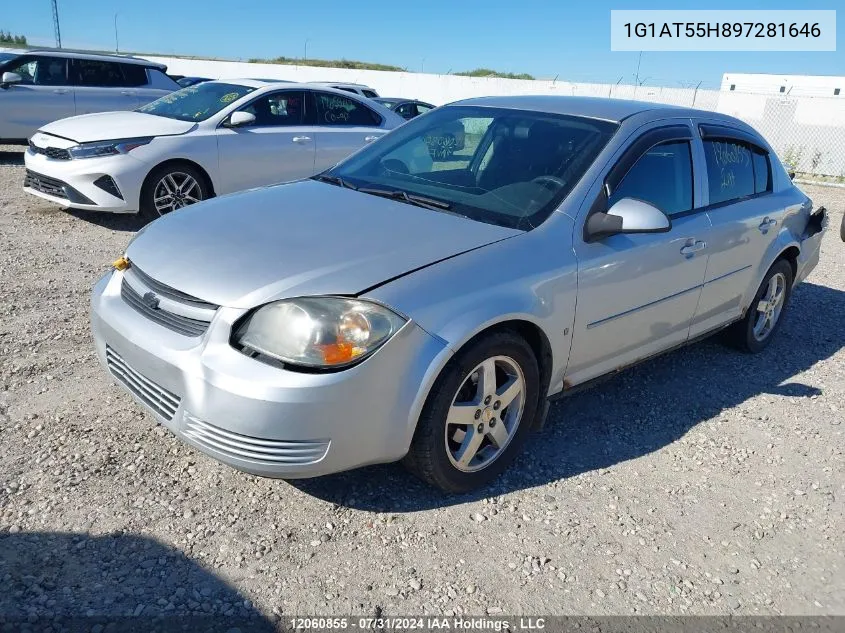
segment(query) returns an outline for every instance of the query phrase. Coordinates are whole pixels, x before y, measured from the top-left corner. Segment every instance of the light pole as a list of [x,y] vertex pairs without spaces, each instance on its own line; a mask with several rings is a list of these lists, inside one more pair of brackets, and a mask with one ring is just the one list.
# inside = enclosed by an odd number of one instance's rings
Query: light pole
[[307,61],[307,48],[309,41],[309,39],[306,39],[304,43],[304,53],[303,60],[306,61]]
[[118,29],[117,26],[117,20],[119,13],[120,12],[116,12],[114,15],[114,22],[115,44],[115,48],[116,52],[119,52]]
[[421,74],[424,73],[424,64],[426,60],[426,58],[422,58],[421,63]]

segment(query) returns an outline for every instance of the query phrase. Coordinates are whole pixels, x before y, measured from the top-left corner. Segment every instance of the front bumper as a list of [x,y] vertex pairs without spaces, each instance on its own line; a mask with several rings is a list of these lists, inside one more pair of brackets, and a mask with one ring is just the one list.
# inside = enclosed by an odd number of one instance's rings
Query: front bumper
[[[25,186],[24,191],[56,203],[73,208],[118,213],[135,213],[138,209],[142,183],[150,169],[149,165],[127,154],[77,160],[61,160],[50,158],[42,154],[37,154],[28,149],[24,155],[26,170],[50,184],[58,183],[65,186],[53,191],[53,187]],[[94,183],[104,176],[110,177],[119,191],[120,197]]]
[[199,337],[184,336],[149,320],[120,298],[121,272],[102,277],[93,290],[91,319],[96,348],[100,361],[117,381],[162,424],[187,443],[218,460],[243,471],[267,477],[292,478],[317,476],[371,464],[398,460],[406,454],[427,389],[450,353],[445,343],[410,322],[371,357],[351,369],[330,373],[307,373],[281,369],[248,357],[228,345],[232,324],[246,312],[237,308],[219,308],[207,332]]

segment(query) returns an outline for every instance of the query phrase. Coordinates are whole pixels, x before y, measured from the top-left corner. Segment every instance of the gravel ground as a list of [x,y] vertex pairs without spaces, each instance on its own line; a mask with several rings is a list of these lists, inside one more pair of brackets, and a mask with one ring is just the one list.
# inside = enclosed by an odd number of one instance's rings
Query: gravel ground
[[254,478],[221,465],[178,442],[109,381],[96,362],[89,333],[88,302],[91,286],[121,252],[139,225],[135,219],[66,212],[22,192],[21,149],[0,146],[0,587],[0,618],[58,614],[103,615],[181,613],[278,616],[292,614],[845,614],[843,411],[845,407],[845,246],[837,236],[845,189],[805,187],[833,216],[818,269],[796,292],[776,342],[763,355],[745,356],[709,340],[637,367],[591,390],[553,404],[546,429],[530,439],[526,455],[491,491],[448,498],[416,481],[397,465],[380,466],[310,481],[288,482]]

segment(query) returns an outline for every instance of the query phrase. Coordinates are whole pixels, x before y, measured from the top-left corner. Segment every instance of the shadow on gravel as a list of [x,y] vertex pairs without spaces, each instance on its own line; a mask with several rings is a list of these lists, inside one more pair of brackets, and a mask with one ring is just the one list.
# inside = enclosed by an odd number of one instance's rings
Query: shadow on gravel
[[[761,393],[807,399],[821,392],[793,378],[845,347],[845,328],[832,326],[837,317],[845,312],[845,292],[805,282],[797,287],[774,343],[761,354],[747,356],[723,345],[713,338],[642,364],[581,393],[553,401],[544,430],[529,438],[522,457],[501,477],[485,490],[464,495],[446,495],[425,485],[397,465],[376,466],[310,480],[293,480],[290,484],[311,495],[344,506],[371,511],[390,512],[418,511],[466,502],[541,485],[647,455],[679,439],[700,422],[717,416],[724,410],[736,407],[752,418],[756,413],[742,403]],[[795,406],[795,413],[800,412],[800,403],[783,407]]]
[[138,214],[119,214],[73,209],[66,209],[65,212],[83,221],[116,231],[132,232],[136,232],[142,228],[147,222]]
[[46,533],[0,534],[0,630],[31,631],[97,631],[121,633],[133,631],[228,631],[235,627],[243,633],[274,632],[273,624],[265,618],[231,586],[176,550],[149,538],[120,534],[94,537],[84,534]]
[[11,165],[20,166],[24,165],[24,151],[17,152],[11,151],[0,151],[0,165]]

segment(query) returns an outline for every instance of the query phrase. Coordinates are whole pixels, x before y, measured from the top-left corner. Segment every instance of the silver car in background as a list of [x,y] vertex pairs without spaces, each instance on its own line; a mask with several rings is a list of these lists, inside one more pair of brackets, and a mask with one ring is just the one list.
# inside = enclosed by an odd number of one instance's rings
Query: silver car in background
[[[768,143],[746,124],[719,114],[638,102],[568,97],[499,97],[468,100],[440,108],[405,124],[328,171],[308,180],[236,194],[180,210],[148,225],[93,290],[92,323],[98,356],[113,377],[180,439],[235,468],[265,476],[289,478],[314,476],[399,459],[425,480],[448,491],[464,491],[490,482],[517,456],[530,430],[543,424],[549,396],[566,393],[626,366],[722,330],[735,345],[749,352],[763,351],[778,330],[793,287],[815,267],[826,218],[792,182]],[[460,127],[466,138],[461,151],[439,154],[437,138]]]
[[132,110],[180,88],[166,73],[167,66],[136,57],[79,52],[62,49],[27,50],[8,59],[0,59],[0,140],[22,141],[27,139],[45,124],[72,116],[98,112]]

